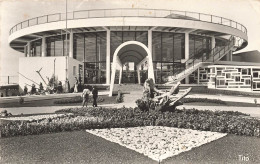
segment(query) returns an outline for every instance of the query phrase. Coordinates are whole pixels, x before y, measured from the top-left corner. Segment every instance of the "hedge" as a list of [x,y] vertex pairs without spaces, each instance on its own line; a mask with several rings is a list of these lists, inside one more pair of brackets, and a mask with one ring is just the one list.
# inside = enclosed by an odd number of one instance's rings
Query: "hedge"
[[102,128],[119,128],[143,126],[164,126],[209,131],[220,132],[241,135],[260,137],[260,120],[249,117],[241,112],[223,111],[210,111],[208,110],[204,111],[193,109],[176,110],[175,112],[165,112],[151,111],[143,112],[137,108],[108,109],[104,108],[71,108],[58,111],[56,113],[73,113],[71,114],[67,114],[63,117],[51,118],[40,120],[24,121],[20,122],[14,121],[8,123],[0,126],[1,132],[1,137],[8,137],[20,135],[26,135],[50,133],[56,132]]
[[[83,99],[81,96],[75,96],[77,97],[63,99],[54,101],[54,104],[63,104],[78,103],[82,103]],[[104,100],[104,98],[100,97],[98,97],[97,100],[97,102],[103,102]],[[90,103],[94,102],[93,101],[92,97],[90,97],[88,102]]]

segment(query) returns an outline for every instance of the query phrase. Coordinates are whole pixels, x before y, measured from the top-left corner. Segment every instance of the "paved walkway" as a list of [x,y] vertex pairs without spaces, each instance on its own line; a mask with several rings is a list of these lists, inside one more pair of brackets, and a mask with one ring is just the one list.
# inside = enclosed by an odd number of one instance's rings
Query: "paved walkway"
[[182,105],[177,107],[178,109],[182,109],[184,108],[189,109],[194,108],[200,110],[208,110],[217,111],[215,110],[224,111],[236,111],[241,112],[247,114],[248,114],[253,117],[257,117],[260,118],[260,107],[242,107],[226,106],[202,106],[186,105]]
[[214,99],[218,99],[224,101],[238,102],[249,103],[255,103],[254,99],[256,99],[259,105],[260,101],[260,98],[254,97],[238,96],[221,95],[221,94],[216,95],[202,94],[190,94],[185,97],[187,98],[201,98]]

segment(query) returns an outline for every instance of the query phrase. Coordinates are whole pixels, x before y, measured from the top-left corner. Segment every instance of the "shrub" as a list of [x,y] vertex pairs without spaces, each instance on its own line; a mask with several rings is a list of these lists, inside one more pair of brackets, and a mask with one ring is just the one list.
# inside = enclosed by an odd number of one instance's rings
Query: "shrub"
[[51,118],[46,119],[17,122],[9,122],[8,124],[0,125],[1,137],[8,137],[20,135],[25,135],[49,133],[67,131],[86,129],[107,128],[119,128],[156,125],[154,126],[163,126],[174,127],[198,130],[229,133],[240,135],[253,136],[260,137],[260,120],[248,117],[248,116],[242,113],[229,111],[211,111],[207,110],[203,111],[195,109],[190,109],[176,110],[173,112],[161,112],[156,110],[142,111],[138,108],[108,108],[110,109],[102,108],[73,108],[60,110],[56,113],[73,113],[71,114],[66,114],[61,117]]
[[[81,96],[75,96],[77,97],[63,99],[55,101],[54,100],[54,104],[64,104],[77,103],[81,103],[83,100]],[[104,98],[102,97],[98,97],[97,100],[97,102],[103,102],[104,100]],[[93,102],[93,99],[90,97],[88,102],[91,103]]]
[[22,104],[24,103],[24,98],[22,97],[19,98],[19,103]]
[[123,99],[124,97],[120,90],[119,89],[118,94],[116,98],[116,102],[119,103],[123,102],[125,100]]

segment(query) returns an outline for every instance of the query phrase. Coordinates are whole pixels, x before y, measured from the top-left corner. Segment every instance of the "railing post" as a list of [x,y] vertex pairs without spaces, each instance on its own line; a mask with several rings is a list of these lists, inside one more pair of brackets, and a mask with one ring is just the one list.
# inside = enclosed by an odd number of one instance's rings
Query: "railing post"
[[221,24],[223,24],[223,21],[221,16]]
[[29,28],[29,20],[27,21],[28,23],[27,22],[28,26]]
[[201,20],[200,17],[200,12],[199,15],[199,20]]
[[[61,22],[61,13],[59,13],[59,19]],[[74,11],[73,12],[74,14]]]
[[9,80],[9,75],[8,78],[8,85],[10,81]]
[[48,14],[47,16],[47,24],[48,22]]
[[36,19],[36,23],[38,26],[38,16]]
[[212,14],[211,16],[211,24],[212,22]]

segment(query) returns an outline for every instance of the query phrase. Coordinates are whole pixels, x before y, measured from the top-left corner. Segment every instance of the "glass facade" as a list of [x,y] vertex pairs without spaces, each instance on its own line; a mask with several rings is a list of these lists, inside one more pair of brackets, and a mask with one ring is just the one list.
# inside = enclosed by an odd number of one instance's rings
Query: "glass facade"
[[42,46],[42,40],[40,39],[41,40],[37,40],[31,43],[31,56],[36,57],[40,57],[41,55],[42,49],[41,51],[42,47],[41,44]]
[[168,81],[168,77],[173,75],[176,71],[175,67],[177,67],[181,64],[180,61],[185,58],[185,35],[180,33],[175,33],[157,32],[153,32],[152,39],[152,47],[153,63],[155,75],[155,82],[158,83],[164,83]]
[[[66,39],[66,35],[60,35],[56,36],[53,36],[46,38],[47,54],[47,56],[68,56],[69,52],[69,35],[67,35],[67,41]],[[67,48],[66,46],[67,43]]]
[[[84,63],[84,83],[106,83],[106,46],[107,38],[106,31],[95,32],[73,33],[73,58]],[[181,71],[180,69],[185,67],[181,60],[185,58],[185,33],[180,33],[166,32],[152,31],[152,54],[155,79],[155,83],[164,83],[168,81],[171,76]],[[148,47],[148,31],[111,31],[110,40],[110,67],[113,60],[113,55],[116,49],[123,43],[129,41],[137,41],[142,43]],[[67,56],[69,53],[69,41],[70,36],[68,33],[66,41],[66,34],[56,36],[46,37],[46,56]],[[200,57],[200,55],[205,54],[209,55],[211,48],[211,38],[209,37],[190,34],[189,37],[189,47],[190,57]],[[31,56],[41,56],[42,48],[42,40],[40,39],[31,43]],[[225,45],[225,41],[216,39],[216,46],[221,46]],[[141,77],[146,77],[147,71],[146,69],[141,69]],[[137,71],[135,67],[133,71]],[[66,48],[66,43],[67,45],[67,51]]]
[[111,63],[113,60],[113,55],[118,46],[119,46],[123,43],[129,41],[138,41],[142,43],[147,46],[148,46],[148,32],[146,31],[111,31],[111,39],[110,37],[111,44],[110,51],[111,49],[110,55],[111,53]]
[[94,83],[105,83],[106,81],[106,32],[89,32],[87,33],[74,33],[73,40],[74,49],[73,50],[73,58],[78,60],[84,62],[85,74],[84,82],[93,84]]
[[190,34],[189,37],[189,49],[190,57],[200,58],[202,54],[207,56],[207,59],[209,55],[211,50],[211,39],[212,38],[203,36],[195,35]]

